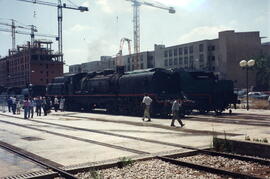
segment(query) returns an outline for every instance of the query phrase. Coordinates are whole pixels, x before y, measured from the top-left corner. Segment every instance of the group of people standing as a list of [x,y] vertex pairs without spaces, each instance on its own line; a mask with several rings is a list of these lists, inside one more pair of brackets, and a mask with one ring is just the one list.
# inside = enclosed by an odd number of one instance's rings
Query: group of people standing
[[[180,113],[182,106],[182,99],[175,99],[172,104],[171,110],[172,112],[172,117],[171,126],[174,127],[175,127],[175,120],[177,120],[181,126],[182,128],[184,125],[180,118]],[[144,122],[145,118],[148,118],[147,122],[149,122],[151,121],[150,112],[150,108],[152,101],[152,99],[147,95],[149,94],[145,94],[143,100],[142,99],[142,103],[144,106],[144,114],[142,119]]]
[[43,96],[33,98],[29,97],[26,97],[22,100],[21,100],[15,96],[13,98],[12,96],[7,99],[7,101],[8,111],[13,113],[14,114],[20,114],[21,109],[23,108],[24,114],[24,118],[27,119],[31,117],[32,119],[35,111],[37,116],[41,116],[42,111],[42,109],[45,117],[48,113],[50,113],[51,108],[54,107],[54,109],[57,113],[58,110],[63,111],[64,111],[64,106],[65,100],[62,96],[60,100],[56,97],[55,96],[53,100],[50,99],[52,98],[41,97]]

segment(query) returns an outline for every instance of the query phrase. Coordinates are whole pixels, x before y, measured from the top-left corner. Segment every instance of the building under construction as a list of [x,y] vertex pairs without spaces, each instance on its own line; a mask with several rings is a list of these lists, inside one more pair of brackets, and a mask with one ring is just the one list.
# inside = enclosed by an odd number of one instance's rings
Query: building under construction
[[44,86],[48,84],[55,77],[63,75],[63,67],[62,54],[56,53],[52,50],[52,41],[47,41],[37,40],[31,45],[29,41],[26,45],[21,46],[17,46],[17,50],[9,50],[9,55],[5,57],[0,59],[0,86],[9,87],[28,87],[29,84],[36,85],[40,85]]

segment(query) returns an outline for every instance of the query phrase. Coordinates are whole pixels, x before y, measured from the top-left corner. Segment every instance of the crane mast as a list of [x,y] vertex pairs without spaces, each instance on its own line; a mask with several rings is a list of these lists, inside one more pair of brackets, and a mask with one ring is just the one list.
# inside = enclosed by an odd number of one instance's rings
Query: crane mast
[[131,40],[127,38],[122,38],[120,41],[120,47],[118,52],[116,56],[116,68],[117,68],[121,67],[120,68],[124,66],[122,57],[123,47],[125,42],[129,43],[128,44],[128,51],[130,56],[131,54],[131,46],[130,44]]
[[17,29],[15,28],[20,28],[24,29],[31,30],[31,33],[29,34],[31,37],[31,43],[33,46],[34,40],[34,33],[38,31],[37,30],[35,26],[33,25],[23,26],[19,26],[15,25],[15,21],[17,20],[11,19],[11,24],[5,23],[0,22],[0,25],[4,25],[12,27],[11,28],[11,30],[5,30],[7,29],[1,30],[0,28],[0,31],[11,32],[12,40],[12,49],[14,52],[16,45],[16,38],[15,34],[19,32],[15,30]]
[[134,60],[134,69],[139,69],[139,65],[138,63],[139,59],[140,47],[140,6],[143,5],[149,6],[165,10],[169,10],[167,11],[172,14],[175,13],[175,9],[173,7],[169,7],[159,4],[155,3],[151,3],[143,1],[137,0],[125,0],[131,2],[133,7],[133,26],[134,44],[134,55],[135,53]]
[[62,5],[62,1],[60,0],[58,0],[58,3],[46,2],[47,1],[37,0],[18,0],[16,1],[20,1],[27,2],[37,4],[50,6],[55,7],[57,7],[57,12],[58,18],[57,16],[58,24],[58,39],[57,37],[58,43],[58,50],[61,55],[61,61],[63,61],[63,37],[62,28],[63,12],[63,8],[74,10],[79,10],[81,12],[88,11],[88,7],[80,6],[74,6],[68,5],[64,3]]

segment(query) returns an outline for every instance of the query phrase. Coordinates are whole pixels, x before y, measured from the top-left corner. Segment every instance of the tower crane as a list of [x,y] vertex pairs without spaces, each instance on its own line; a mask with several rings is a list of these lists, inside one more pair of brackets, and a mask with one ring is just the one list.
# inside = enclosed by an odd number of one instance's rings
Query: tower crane
[[142,5],[150,6],[153,7],[165,10],[168,10],[169,13],[173,14],[176,12],[174,8],[172,7],[168,7],[159,3],[151,3],[139,0],[125,0],[131,2],[133,7],[133,24],[134,48],[135,57],[134,62],[134,68],[137,69],[139,68],[138,60],[138,56],[140,52],[140,11],[139,7]]
[[33,44],[34,40],[34,33],[38,31],[37,30],[35,26],[33,25],[23,26],[19,26],[15,25],[15,21],[17,21],[13,19],[9,19],[11,20],[11,24],[7,23],[0,22],[0,25],[10,26],[11,28],[11,30],[0,30],[2,31],[11,32],[12,36],[12,50],[15,50],[16,42],[15,33],[19,33],[18,32],[18,31],[16,32],[16,28],[20,28],[24,29],[31,30],[31,34],[28,35],[31,35],[31,44]]
[[117,68],[120,67],[124,66],[122,58],[122,54],[124,43],[126,42],[128,43],[128,47],[129,55],[131,55],[131,46],[130,44],[131,40],[127,38],[122,38],[120,41],[120,47],[118,52],[116,56],[116,66]]
[[[45,34],[35,33],[29,32],[31,33],[22,31],[15,30],[14,33],[25,35],[30,35],[31,37],[31,43],[32,45],[34,41],[34,37],[37,36],[42,37],[53,38],[57,39],[57,36],[55,35]],[[0,31],[7,32],[12,32],[12,30],[8,29],[0,28]]]
[[[50,6],[55,7],[57,7],[58,23],[58,50],[61,55],[63,55],[63,46],[62,29],[63,12],[62,10],[63,8],[67,9],[76,10],[82,11],[80,12],[88,11],[88,7],[72,5],[68,5],[65,3],[62,4],[62,0],[58,0],[58,3],[49,2],[40,0],[18,0],[16,1],[20,1],[27,2],[37,4]],[[63,56],[61,56],[61,61],[63,61]]]

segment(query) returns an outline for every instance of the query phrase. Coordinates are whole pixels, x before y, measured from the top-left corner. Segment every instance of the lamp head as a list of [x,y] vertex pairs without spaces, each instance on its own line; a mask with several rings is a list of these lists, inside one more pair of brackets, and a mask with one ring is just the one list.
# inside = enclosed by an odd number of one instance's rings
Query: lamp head
[[239,62],[240,67],[246,67],[247,65],[247,61],[245,60],[243,60]]
[[255,65],[255,60],[251,59],[247,62],[248,67],[251,67]]

